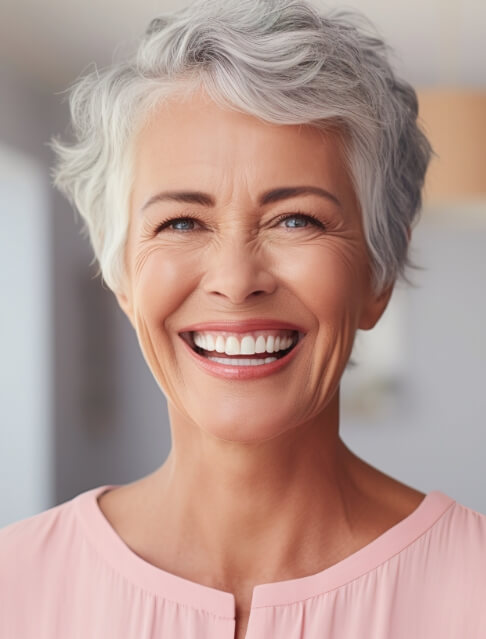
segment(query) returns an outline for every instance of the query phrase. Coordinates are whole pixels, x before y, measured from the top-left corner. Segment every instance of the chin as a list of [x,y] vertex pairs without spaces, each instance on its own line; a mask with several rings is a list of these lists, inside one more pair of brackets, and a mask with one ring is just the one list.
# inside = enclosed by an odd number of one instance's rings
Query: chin
[[249,419],[247,415],[242,415],[241,412],[231,420],[227,418],[223,420],[217,418],[210,422],[212,426],[199,426],[206,433],[221,441],[252,444],[259,443],[276,438],[292,428],[295,423],[292,421],[288,421],[287,429],[284,425],[287,420],[275,420],[275,415],[265,420],[264,418],[256,419],[255,418]]

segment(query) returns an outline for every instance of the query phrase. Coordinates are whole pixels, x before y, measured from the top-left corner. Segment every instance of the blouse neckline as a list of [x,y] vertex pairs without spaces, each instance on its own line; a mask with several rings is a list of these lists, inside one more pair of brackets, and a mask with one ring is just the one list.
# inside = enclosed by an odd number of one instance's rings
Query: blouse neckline
[[[251,609],[262,607],[288,605],[331,591],[365,574],[391,558],[418,539],[454,504],[455,500],[437,489],[426,494],[418,506],[407,516],[363,547],[337,563],[317,573],[294,579],[255,585],[252,594]],[[165,599],[198,608],[217,616],[235,618],[235,599],[234,594],[185,579],[155,566],[146,561],[129,548],[113,528],[100,509],[96,498],[119,485],[102,485],[84,492],[74,498],[74,508],[83,525],[84,532],[99,554],[116,572],[121,573],[131,582]]]

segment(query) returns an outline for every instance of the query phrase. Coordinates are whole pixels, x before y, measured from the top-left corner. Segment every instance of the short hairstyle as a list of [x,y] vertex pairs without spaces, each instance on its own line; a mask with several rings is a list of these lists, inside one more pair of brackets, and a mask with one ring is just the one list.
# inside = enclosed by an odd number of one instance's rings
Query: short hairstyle
[[307,0],[197,0],[185,8],[153,18],[133,55],[100,71],[96,68],[75,81],[69,92],[71,120],[75,141],[67,144],[55,137],[49,142],[58,159],[52,174],[54,183],[76,207],[84,221],[103,280],[113,291],[121,291],[126,273],[125,249],[129,220],[129,202],[133,181],[133,145],[137,132],[154,108],[169,96],[190,96],[193,90],[202,86],[217,103],[275,124],[309,124],[325,130],[331,127],[342,132],[344,157],[361,210],[375,292],[379,292],[400,276],[407,281],[405,267],[414,265],[408,257],[409,231],[422,206],[422,186],[433,149],[417,123],[418,105],[416,93],[410,84],[395,75],[388,58],[391,50],[365,16],[354,10],[333,9],[323,14]]

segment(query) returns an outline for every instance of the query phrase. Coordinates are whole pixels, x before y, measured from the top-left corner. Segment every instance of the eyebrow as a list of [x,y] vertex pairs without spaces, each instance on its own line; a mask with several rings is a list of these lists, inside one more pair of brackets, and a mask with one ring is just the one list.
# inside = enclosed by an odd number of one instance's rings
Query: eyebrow
[[[339,206],[342,206],[336,196],[322,188],[315,186],[293,186],[289,187],[281,187],[269,190],[261,194],[257,203],[261,206],[300,195],[310,194],[314,194],[324,198],[330,200]],[[204,192],[196,191],[183,190],[181,191],[164,191],[156,194],[148,199],[141,209],[143,211],[155,202],[170,201],[180,202],[192,204],[197,204],[208,207],[215,207],[215,201],[212,196]]]

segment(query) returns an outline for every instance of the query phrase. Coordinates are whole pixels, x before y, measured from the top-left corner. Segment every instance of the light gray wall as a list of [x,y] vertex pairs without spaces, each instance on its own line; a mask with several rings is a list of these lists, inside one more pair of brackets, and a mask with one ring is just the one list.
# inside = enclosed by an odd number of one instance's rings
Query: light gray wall
[[50,219],[50,202],[46,161],[47,152],[43,145],[43,137],[48,116],[48,104],[43,94],[0,65],[0,140],[2,160],[0,169],[1,263],[2,303],[1,320],[2,368],[0,390],[2,409],[0,443],[0,477],[1,481],[0,526],[47,507],[52,503],[54,479],[53,464],[53,424],[52,289],[50,274],[51,228]]
[[[45,367],[46,411],[50,417],[45,426],[44,439],[38,443],[37,470],[29,466],[25,452],[16,457],[17,444],[8,437],[15,417],[13,399],[7,405],[6,386],[1,392],[3,407],[10,406],[10,413],[3,412],[3,453],[12,463],[15,470],[11,472],[4,466],[0,478],[0,505],[0,525],[39,512],[97,484],[125,482],[147,473],[163,462],[170,446],[165,402],[144,364],[133,331],[119,309],[111,292],[101,286],[100,280],[93,278],[94,268],[89,266],[92,254],[88,241],[81,233],[81,221],[62,196],[50,186],[48,173],[54,159],[47,144],[52,134],[64,133],[68,120],[67,106],[58,95],[40,88],[21,75],[0,65],[0,143],[23,155],[38,167],[45,180],[46,208],[43,233],[37,238],[43,245],[49,277],[45,316],[50,318],[44,345],[50,348]],[[21,292],[26,300],[33,297],[35,281],[16,277],[25,289]],[[35,458],[34,441],[32,436],[24,448]],[[3,296],[2,314],[8,313],[8,299]],[[9,374],[14,372],[18,358],[9,365]],[[36,237],[33,225],[29,230],[31,241]],[[24,267],[35,270],[36,264],[32,261]],[[39,433],[38,419],[31,431]],[[157,437],[161,444],[157,447],[152,444]],[[29,246],[24,241],[25,256]],[[10,232],[16,228],[12,220]]]
[[486,394],[484,390],[486,379],[486,338],[484,332],[486,321],[486,296],[484,284],[486,280],[486,203],[474,205],[460,205],[424,216],[414,233],[412,244],[415,260],[426,269],[412,274],[416,287],[404,290],[402,333],[405,350],[403,378],[393,410],[384,416],[373,420],[361,419],[343,415],[342,436],[349,446],[368,461],[389,474],[425,492],[437,489],[486,514],[486,466],[484,460],[486,445]]
[[49,211],[44,167],[36,160],[0,142],[0,287],[3,307],[0,316],[0,351],[3,365],[0,372],[1,406],[0,451],[0,485],[13,487],[2,495],[0,511],[0,525],[22,517],[23,513],[49,504],[52,493],[52,402],[52,387],[51,297]]

